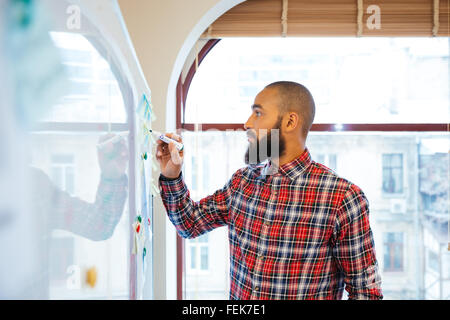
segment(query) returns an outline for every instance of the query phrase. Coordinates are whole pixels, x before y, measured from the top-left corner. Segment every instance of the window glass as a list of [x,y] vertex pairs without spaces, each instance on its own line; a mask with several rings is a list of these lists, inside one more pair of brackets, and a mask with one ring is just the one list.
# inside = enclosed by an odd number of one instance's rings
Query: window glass
[[221,40],[203,60],[191,84],[187,97],[185,119],[185,123],[244,123],[249,115],[251,106],[256,94],[271,82],[282,80],[291,80],[304,84],[311,92],[316,102],[316,112],[315,123],[446,123],[450,121],[449,94],[449,43],[447,38],[340,38],[288,38],[254,39],[238,38]]
[[[43,243],[43,253],[40,262],[44,271],[48,276],[48,298],[53,299],[122,299],[128,297],[129,220],[126,189],[117,188],[113,185],[121,182],[101,180],[101,170],[97,153],[97,144],[102,133],[62,132],[54,132],[38,132],[32,135],[31,165],[33,174],[33,184],[38,192],[39,198],[34,201],[36,214],[42,215],[42,225],[37,227],[48,242]],[[95,270],[95,280],[92,287],[85,281],[89,270]],[[114,189],[115,194],[109,192]]]
[[[257,93],[272,81],[291,80],[302,83],[311,91],[316,103],[316,123],[449,123],[449,41],[445,38],[329,38],[242,39],[222,39],[204,59],[193,79],[187,96],[185,123],[245,123],[251,112],[250,108]],[[449,134],[426,132],[310,132],[306,144],[314,160],[321,163],[362,188],[370,203],[370,218],[382,279],[382,286],[385,299],[446,299],[450,293],[450,254],[447,250],[449,219]],[[193,200],[198,200],[222,188],[236,170],[244,166],[244,156],[248,142],[244,131],[228,131],[182,132],[185,145],[184,176]],[[223,227],[209,233],[210,273],[199,274],[186,269],[184,297],[188,299],[227,299],[229,287],[229,256],[227,228]]]
[[384,234],[384,246],[383,250],[384,252],[384,271],[386,272],[399,271],[403,271],[403,233],[399,232],[388,232]]
[[[448,218],[449,212],[448,205],[448,174],[442,174],[444,170],[448,170],[449,157],[447,152],[449,145],[449,135],[444,133],[416,133],[412,132],[392,133],[370,132],[343,132],[329,133],[311,132],[306,143],[314,161],[335,161],[336,173],[361,187],[369,201],[370,219],[383,285],[385,299],[442,299],[450,294],[450,282],[435,275],[437,270],[441,270],[441,276],[447,274],[450,267],[450,253],[446,250],[448,238]],[[209,176],[210,186],[206,189],[194,188],[192,184],[191,168],[185,167],[186,182],[193,198],[198,200],[222,188],[236,170],[244,166],[244,155],[248,143],[244,131],[222,131],[186,132],[182,133],[185,146],[185,164],[191,163],[190,158],[204,159],[203,154],[215,155],[209,157],[209,171],[216,173]],[[229,256],[227,228],[221,227],[209,233],[208,241],[211,255],[210,266],[211,273],[201,274],[186,270],[186,284],[185,299],[228,299],[229,277]],[[384,191],[383,165],[387,155],[397,155],[402,154],[405,170],[405,184],[408,188],[402,196],[393,198]],[[401,163],[398,156],[388,157],[389,165]],[[441,269],[437,269],[435,256],[440,256]],[[199,165],[196,172],[201,176],[203,167]],[[425,249],[429,252],[426,257],[422,255]],[[417,235],[427,234],[426,239]],[[438,287],[442,286],[442,296]],[[427,266],[422,261],[429,261]]]
[[86,38],[79,34],[56,32],[52,32],[51,35],[55,44],[60,50],[62,60],[70,80],[70,84],[64,95],[57,104],[52,107],[51,112],[46,115],[44,121],[59,122],[104,122],[125,123],[127,118],[121,91],[117,82],[111,70],[110,65],[106,59],[100,55],[90,42]]
[[[33,192],[32,197],[33,213],[39,216],[39,223],[36,227],[42,238],[38,255],[42,279],[37,279],[44,289],[38,298],[63,299],[127,299],[129,294],[130,228],[128,206],[128,180],[127,167],[129,155],[126,137],[115,143],[99,144],[101,140],[108,139],[106,132],[96,131],[95,126],[82,126],[86,123],[102,123],[121,122],[122,133],[127,133],[126,111],[117,80],[113,75],[109,64],[84,37],[78,34],[52,33],[53,40],[62,50],[62,54],[72,85],[63,98],[42,121],[43,129],[31,133],[30,168]],[[53,126],[52,122],[62,122],[61,126]],[[110,135],[120,133],[111,130]]]
[[402,154],[383,154],[383,190],[384,192],[393,194],[398,193],[403,193],[403,158]]

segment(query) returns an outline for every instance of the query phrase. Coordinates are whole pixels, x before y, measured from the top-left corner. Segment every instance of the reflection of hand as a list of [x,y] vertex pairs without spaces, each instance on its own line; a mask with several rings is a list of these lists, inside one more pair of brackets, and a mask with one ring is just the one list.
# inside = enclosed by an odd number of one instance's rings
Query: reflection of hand
[[[102,148],[98,150],[98,158],[99,164],[102,174],[105,178],[114,179],[118,179],[125,173],[127,165],[128,159],[128,150],[125,137],[119,141],[114,143],[108,143]],[[115,136],[115,134],[109,133],[99,137],[99,143],[110,139]]]

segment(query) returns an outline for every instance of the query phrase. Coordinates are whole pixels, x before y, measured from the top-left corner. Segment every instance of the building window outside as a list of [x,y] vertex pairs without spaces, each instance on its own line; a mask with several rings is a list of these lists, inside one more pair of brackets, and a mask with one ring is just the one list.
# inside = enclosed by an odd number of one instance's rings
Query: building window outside
[[404,271],[403,261],[404,257],[404,232],[387,232],[383,234],[384,244],[383,248],[384,252],[384,268],[383,268],[385,272],[399,272]]
[[51,156],[51,177],[53,182],[61,189],[67,192],[73,196],[75,188],[74,174],[74,170],[75,166],[74,161],[74,156],[71,154],[56,154]]
[[209,234],[205,234],[197,238],[188,240],[186,248],[188,265],[188,272],[193,273],[204,272],[208,272],[210,264],[209,261],[209,245],[208,240]]
[[439,273],[439,256],[437,253],[430,249],[428,249],[427,252],[427,264],[430,269],[437,273],[438,271]]
[[315,161],[322,164],[336,172],[337,170],[337,155],[335,154],[318,154],[315,159],[313,158]]
[[399,194],[403,193],[403,154],[382,154],[383,178],[383,191],[387,194]]

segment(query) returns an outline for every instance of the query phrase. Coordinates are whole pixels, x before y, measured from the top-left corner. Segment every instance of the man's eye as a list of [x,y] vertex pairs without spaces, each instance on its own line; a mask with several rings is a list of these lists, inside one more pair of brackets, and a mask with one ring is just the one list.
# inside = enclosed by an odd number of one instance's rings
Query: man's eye
[[261,112],[257,111],[255,111],[256,116],[259,116],[257,117],[261,116]]

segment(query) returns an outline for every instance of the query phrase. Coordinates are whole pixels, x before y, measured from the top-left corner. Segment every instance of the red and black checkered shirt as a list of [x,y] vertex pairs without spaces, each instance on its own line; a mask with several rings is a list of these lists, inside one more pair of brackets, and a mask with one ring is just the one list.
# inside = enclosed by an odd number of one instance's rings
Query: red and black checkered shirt
[[309,152],[307,148],[299,157],[280,167],[276,173],[268,174],[271,164],[250,165],[237,171],[223,188],[198,202],[192,200],[181,175],[178,179],[172,180],[159,176],[161,195],[169,218],[183,238],[193,238],[220,226],[228,226],[230,253],[230,299],[341,299],[345,287],[351,299],[382,299],[382,294],[372,233],[369,223],[368,201],[360,188],[335,174],[332,170],[312,160]]

